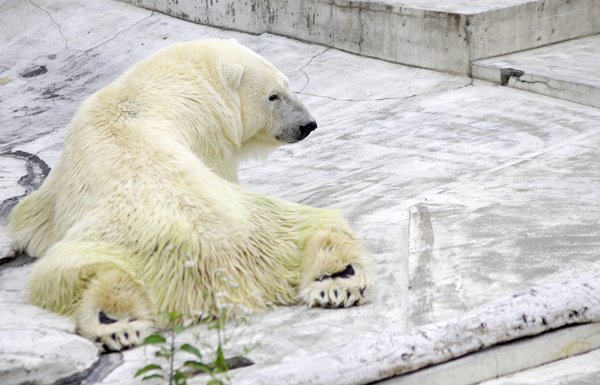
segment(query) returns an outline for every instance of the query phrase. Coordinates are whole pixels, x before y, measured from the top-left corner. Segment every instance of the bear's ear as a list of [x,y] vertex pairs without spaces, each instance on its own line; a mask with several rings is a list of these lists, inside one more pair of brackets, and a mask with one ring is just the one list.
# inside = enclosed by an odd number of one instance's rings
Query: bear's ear
[[239,64],[233,64],[223,63],[221,66],[221,73],[222,79],[227,86],[235,91],[239,87],[244,70],[243,66]]

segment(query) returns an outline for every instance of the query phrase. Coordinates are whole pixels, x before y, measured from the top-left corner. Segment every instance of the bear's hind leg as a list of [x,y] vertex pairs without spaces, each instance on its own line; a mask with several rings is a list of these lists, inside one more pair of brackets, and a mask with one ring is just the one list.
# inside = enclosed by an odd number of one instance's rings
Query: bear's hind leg
[[154,331],[154,322],[148,301],[139,285],[134,282],[129,275],[116,267],[99,273],[89,285],[79,302],[78,310],[75,315],[77,324],[77,330],[79,334],[93,341],[102,349],[106,351],[119,351],[142,343],[146,337]]
[[303,262],[300,292],[300,299],[310,306],[333,307],[348,307],[359,304],[367,295],[373,283],[371,275],[371,261],[366,257],[360,244],[356,238],[345,231],[333,228],[327,228],[316,231],[311,237],[307,245]]

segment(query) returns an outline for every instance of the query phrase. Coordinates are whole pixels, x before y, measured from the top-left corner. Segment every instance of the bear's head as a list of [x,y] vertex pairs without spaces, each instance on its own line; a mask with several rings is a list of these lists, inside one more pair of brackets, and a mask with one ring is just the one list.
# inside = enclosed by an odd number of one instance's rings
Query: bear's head
[[269,147],[275,148],[283,144],[301,141],[317,128],[317,123],[306,108],[289,88],[289,82],[287,77],[262,57],[233,40],[219,42],[226,47],[223,51],[224,55],[219,65],[220,75],[225,85],[239,96],[241,119],[243,127],[241,140],[242,152],[268,150]]
[[98,96],[109,103],[115,111],[116,119],[122,121],[135,119],[142,120],[136,127],[146,127],[143,131],[146,136],[155,131],[175,139],[178,144],[186,146],[212,170],[223,178],[232,181],[237,181],[237,165],[248,158],[264,159],[280,145],[304,140],[317,126],[316,121],[289,88],[287,77],[262,57],[233,40],[216,39],[179,43],[171,46],[140,62]]

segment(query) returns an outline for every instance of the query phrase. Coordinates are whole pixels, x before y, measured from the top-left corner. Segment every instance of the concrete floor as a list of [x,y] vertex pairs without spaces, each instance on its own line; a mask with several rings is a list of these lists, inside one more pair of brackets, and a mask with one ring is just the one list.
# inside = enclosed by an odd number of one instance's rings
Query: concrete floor
[[[378,289],[370,304],[346,310],[308,309],[299,306],[280,308],[252,319],[251,328],[231,346],[230,355],[238,354],[245,345],[261,342],[248,356],[258,364],[277,364],[332,350],[363,336],[398,331],[453,316],[494,299],[537,285],[559,281],[600,269],[600,210],[599,129],[600,109],[472,79],[367,58],[325,47],[267,34],[257,36],[199,25],[111,0],[41,0],[33,1],[7,0],[0,8],[0,203],[25,194],[23,175],[44,175],[43,163],[53,168],[60,156],[65,128],[81,102],[139,60],[171,44],[185,40],[234,37],[272,62],[289,77],[291,86],[315,117],[320,126],[305,142],[281,148],[266,162],[242,167],[239,179],[248,189],[308,205],[341,209],[363,241],[377,265]],[[0,338],[0,379],[17,385],[24,377],[52,383],[44,365],[52,355],[59,367],[74,375],[95,366],[99,358],[86,341],[73,334],[73,322],[25,303],[26,275],[31,266],[5,265],[0,274],[0,333],[11,338]],[[85,384],[136,384],[133,373],[154,359],[154,349],[143,347],[102,357],[103,366]],[[547,384],[563,383],[565,371],[559,365],[581,365],[597,353],[590,353],[542,368]],[[495,384],[527,384],[536,374],[525,372],[489,382]],[[600,370],[597,365],[567,375],[593,385]],[[7,254],[11,243],[0,225],[0,252]],[[180,342],[194,342],[193,330],[180,335]],[[416,247],[422,237],[429,237],[428,248]],[[43,341],[42,347],[17,341]],[[194,330],[214,338],[200,326]]]
[[477,78],[520,89],[600,108],[600,38],[600,34],[586,37],[522,52],[478,61],[473,64],[473,75]]

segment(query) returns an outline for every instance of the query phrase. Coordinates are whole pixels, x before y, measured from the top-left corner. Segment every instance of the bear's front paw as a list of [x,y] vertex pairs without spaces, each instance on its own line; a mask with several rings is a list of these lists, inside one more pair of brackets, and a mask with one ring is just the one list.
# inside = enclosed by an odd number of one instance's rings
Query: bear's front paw
[[333,308],[346,307],[357,305],[365,298],[366,292],[371,285],[368,276],[363,269],[348,265],[344,270],[330,275],[324,275],[318,278],[307,287],[301,291],[301,299],[310,306],[333,307]]
[[120,351],[142,343],[154,330],[153,325],[150,321],[144,321],[132,319],[128,317],[121,319],[114,319],[100,311],[95,319],[90,322],[86,325],[79,325],[79,333],[93,341],[99,349],[105,352],[112,351]]

